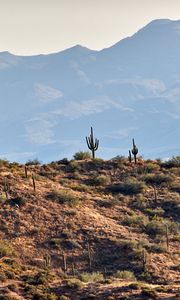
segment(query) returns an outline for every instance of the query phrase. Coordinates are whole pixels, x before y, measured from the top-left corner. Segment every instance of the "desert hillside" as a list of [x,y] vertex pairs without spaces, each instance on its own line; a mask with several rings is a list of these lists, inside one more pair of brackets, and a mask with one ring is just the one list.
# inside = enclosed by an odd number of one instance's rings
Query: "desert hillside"
[[47,164],[42,164],[37,161],[30,161],[25,165],[10,163],[5,160],[0,160],[0,299],[67,300],[104,299],[108,300],[121,299],[179,299],[180,287],[179,223],[180,219],[180,157],[174,157],[165,163],[160,160],[143,160],[139,158],[136,164],[123,157],[119,157],[106,161],[97,158],[92,161],[86,152],[76,153],[74,160],[65,159]]

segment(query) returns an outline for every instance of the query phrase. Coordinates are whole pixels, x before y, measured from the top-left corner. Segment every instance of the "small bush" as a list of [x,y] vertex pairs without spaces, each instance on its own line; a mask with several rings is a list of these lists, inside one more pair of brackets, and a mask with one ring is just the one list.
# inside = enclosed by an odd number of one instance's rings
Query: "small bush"
[[172,157],[172,158],[163,163],[162,162],[163,167],[169,168],[180,167],[180,156],[175,156],[177,157]]
[[145,226],[148,222],[148,218],[144,216],[140,215],[137,215],[135,214],[131,216],[125,216],[124,220],[122,222],[123,225],[137,227],[142,228],[146,227]]
[[82,160],[91,159],[91,153],[87,151],[79,151],[81,152],[76,152],[73,157],[74,157],[75,160]]
[[172,176],[167,175],[163,174],[149,174],[145,176],[144,176],[143,180],[148,184],[153,186],[157,186],[166,185],[171,183],[173,179],[172,180]]
[[66,287],[73,289],[77,289],[78,290],[82,288],[82,282],[76,278],[72,278],[68,280],[66,284]]
[[176,182],[175,182],[171,184],[170,188],[172,191],[180,194],[180,183]]
[[4,257],[5,256],[10,256],[14,254],[14,251],[8,242],[3,240],[0,240],[0,258]]
[[157,293],[154,289],[147,287],[143,287],[142,290],[141,294],[143,295],[141,296],[148,297],[147,299],[149,299],[152,298],[150,299],[156,298],[158,294]]
[[135,281],[136,279],[136,278],[133,272],[126,270],[122,270],[124,271],[117,271],[116,275],[114,276],[120,279],[130,280],[133,281],[131,280]]
[[8,167],[9,165],[9,161],[6,159],[0,159],[0,168],[3,167]]
[[10,200],[10,204],[13,206],[23,206],[25,203],[26,202],[25,199],[24,199],[21,197],[15,197],[17,198],[13,198]]
[[164,235],[166,231],[165,225],[161,223],[162,222],[155,220],[153,220],[149,222],[146,226],[146,232],[150,235],[154,236],[159,235]]
[[84,184],[80,184],[72,183],[74,184],[70,184],[69,187],[74,190],[76,191],[83,192],[88,192],[86,193],[90,192],[91,192],[91,191],[90,187]]
[[25,165],[29,166],[32,165],[40,165],[41,163],[38,159],[34,159],[32,160],[28,160]]
[[105,175],[101,175],[94,177],[90,180],[92,185],[101,186],[105,186],[109,184],[110,184],[110,177]]
[[59,190],[55,191],[49,194],[48,195],[47,197],[60,203],[60,204],[64,204],[69,206],[72,207],[76,206],[79,202],[80,200],[78,196],[71,191],[69,190]]
[[112,192],[113,193],[121,193],[125,195],[136,195],[142,193],[144,191],[145,187],[144,183],[142,182],[130,179],[125,182],[117,184],[112,185],[108,187],[108,191]]
[[104,278],[102,273],[98,272],[88,273],[85,272],[79,275],[81,276],[79,277],[82,282],[98,282],[103,281]]
[[164,214],[164,210],[161,208],[154,209],[148,208],[143,211],[150,216],[154,217],[155,216],[163,216]]

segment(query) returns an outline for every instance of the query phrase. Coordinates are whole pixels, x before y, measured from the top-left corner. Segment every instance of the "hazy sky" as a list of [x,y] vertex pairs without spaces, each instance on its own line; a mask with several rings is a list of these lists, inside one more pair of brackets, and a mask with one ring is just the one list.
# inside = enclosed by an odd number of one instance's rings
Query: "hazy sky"
[[76,44],[80,44],[92,49],[101,49],[112,45],[124,37],[131,35],[149,22],[154,19],[161,18],[180,19],[180,0],[0,0],[0,51],[9,51],[15,54],[34,54],[56,52],[72,46]]

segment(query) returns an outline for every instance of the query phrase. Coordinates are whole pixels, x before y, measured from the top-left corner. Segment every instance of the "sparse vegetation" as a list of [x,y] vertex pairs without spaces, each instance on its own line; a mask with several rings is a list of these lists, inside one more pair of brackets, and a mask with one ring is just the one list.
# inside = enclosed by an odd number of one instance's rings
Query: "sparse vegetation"
[[[139,156],[135,164],[133,158],[117,157],[109,161],[98,159],[89,159],[84,152],[78,152],[71,161],[65,159],[45,165],[38,164],[31,162],[27,168],[23,165],[1,161],[0,196],[1,205],[0,210],[0,286],[3,299],[7,299],[12,294],[25,299],[43,299],[47,300],[72,299],[103,299],[118,298],[120,293],[128,299],[137,299],[153,297],[176,297],[178,293],[177,283],[179,279],[179,267],[177,263],[179,254],[179,228],[180,199],[179,190],[180,176],[178,160],[173,158],[171,162],[163,162],[159,160],[150,160],[144,161]],[[32,173],[35,180],[35,189],[33,189]],[[155,198],[155,187],[158,192]]]

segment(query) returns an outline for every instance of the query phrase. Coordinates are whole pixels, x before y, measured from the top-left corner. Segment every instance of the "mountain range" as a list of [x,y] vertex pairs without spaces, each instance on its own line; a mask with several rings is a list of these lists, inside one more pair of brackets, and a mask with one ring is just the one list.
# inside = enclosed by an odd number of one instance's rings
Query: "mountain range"
[[60,52],[46,55],[24,56],[19,56],[6,52],[0,52],[0,101],[1,111],[0,126],[1,146],[0,157],[24,162],[29,159],[38,158],[43,161],[49,161],[72,156],[76,151],[87,150],[85,138],[90,132],[90,125],[94,128],[95,134],[100,140],[100,145],[97,155],[104,158],[109,158],[119,155],[128,155],[128,151],[132,146],[133,137],[139,149],[139,154],[147,158],[166,158],[180,153],[180,37],[180,20],[174,21],[166,19],[158,19],[148,24],[132,36],[122,40],[111,47],[99,51],[95,51],[78,45]]

